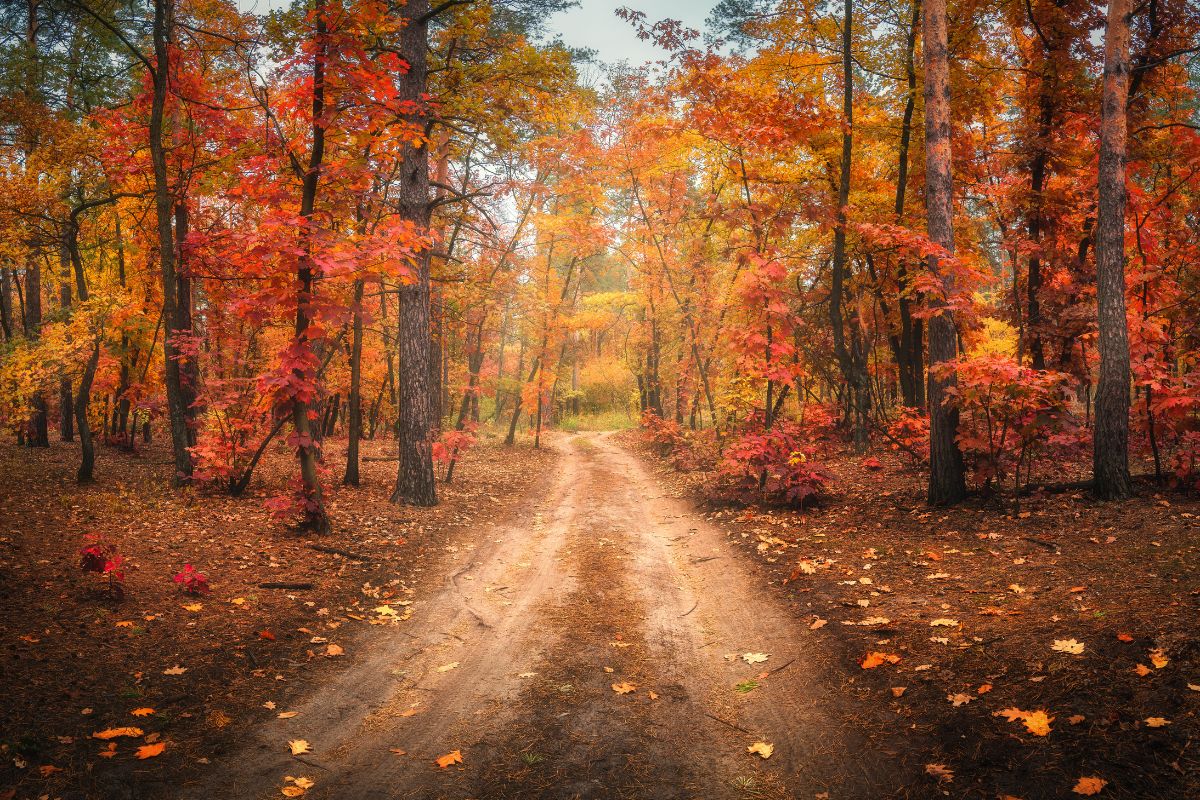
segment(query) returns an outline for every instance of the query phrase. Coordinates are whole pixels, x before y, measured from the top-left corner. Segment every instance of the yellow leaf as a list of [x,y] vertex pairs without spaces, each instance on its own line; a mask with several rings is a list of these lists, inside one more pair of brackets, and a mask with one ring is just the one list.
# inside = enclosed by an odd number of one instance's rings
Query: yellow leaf
[[246,602],[245,598],[239,597],[235,597],[237,598],[232,598],[229,602],[232,604],[240,606]]
[[753,664],[765,662],[769,658],[769,654],[761,653],[744,653],[740,658],[748,664]]
[[1150,717],[1144,720],[1148,727],[1155,728],[1164,727],[1171,724],[1170,720],[1160,717]]
[[146,759],[158,756],[165,750],[165,742],[160,742],[139,747],[136,753],[138,759]]
[[313,787],[316,784],[310,779],[302,776],[291,779],[293,784],[301,788],[306,790]]
[[293,785],[290,785],[280,788],[281,794],[287,797],[299,797],[304,795],[306,790],[300,787]]
[[92,735],[93,738],[105,740],[121,737],[140,737],[145,734],[142,729],[135,727],[117,727],[95,732]]
[[828,624],[826,619],[816,618],[809,626],[810,630],[816,630],[821,628]]
[[301,739],[291,740],[288,743],[292,755],[299,755],[311,752],[310,744],[305,740]]
[[648,691],[648,696],[651,701],[657,700],[659,696],[658,694],[652,691]]
[[115,627],[122,628],[133,628],[135,624],[131,621],[119,621],[115,623]]
[[1144,665],[1139,663],[1135,666],[1134,670],[1137,675],[1144,677],[1152,672],[1152,670]]
[[1108,782],[1100,777],[1081,777],[1072,790],[1076,794],[1088,796],[1095,795],[1101,792]]
[[455,669],[459,666],[459,662],[456,661],[437,667],[437,671],[442,673],[450,671]]
[[767,759],[771,757],[774,748],[772,744],[760,741],[753,744],[747,748],[747,752],[751,754],[758,754],[763,759]]
[[287,711],[278,713],[277,718],[282,719],[289,719],[294,717],[298,715],[298,712],[294,711]]
[[955,708],[969,703],[976,699],[976,698],[968,694],[960,693],[947,695],[947,700],[951,702]]
[[460,751],[456,750],[449,753],[436,759],[436,762],[439,768],[445,768],[453,764],[460,764],[464,762]]
[[340,656],[344,654],[344,650],[341,646],[331,643],[327,645],[325,656],[332,657]]
[[1164,667],[1169,663],[1169,659],[1165,656],[1164,651],[1160,648],[1156,648],[1149,651],[1150,661],[1155,668],[1160,669]]
[[636,686],[627,682],[621,682],[619,683],[614,683],[610,686],[614,692],[620,694],[626,694],[636,691]]
[[139,708],[135,709],[130,712],[132,716],[139,717],[143,717],[151,715],[155,713],[155,710],[152,708],[146,707],[144,708]]
[[1047,736],[1051,729],[1050,724],[1054,718],[1048,716],[1044,711],[1039,710],[1026,713],[1023,722],[1028,731],[1037,736]]
[[177,665],[173,667],[164,670],[162,674],[172,676],[181,675],[187,671],[188,669]]
[[195,613],[201,611],[203,608],[203,604],[201,603],[182,604],[182,608],[187,611]]
[[1084,652],[1085,644],[1074,639],[1066,639],[1064,640],[1055,640],[1052,646],[1053,650],[1069,654],[1080,654]]
[[947,618],[939,618],[930,622],[930,627],[956,627],[960,624],[958,620]]

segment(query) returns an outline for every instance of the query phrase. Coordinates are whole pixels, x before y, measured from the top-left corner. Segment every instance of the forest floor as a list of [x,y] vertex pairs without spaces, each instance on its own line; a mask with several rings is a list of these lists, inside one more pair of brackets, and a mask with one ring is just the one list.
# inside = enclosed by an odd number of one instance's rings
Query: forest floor
[[[1071,493],[1026,497],[1019,510],[981,499],[942,512],[923,507],[920,476],[890,457],[874,472],[848,456],[834,459],[836,497],[808,513],[702,505],[702,473],[675,473],[643,449],[635,433],[554,434],[547,450],[478,448],[437,510],[398,509],[386,503],[393,464],[372,461],[362,489],[331,492],[337,533],[317,543],[288,532],[254,502],[163,491],[163,454],[122,459],[119,477],[81,493],[69,485],[72,450],[60,446],[40,455],[0,447],[0,626],[9,703],[0,708],[0,798],[518,798],[1062,798],[1096,790],[1102,798],[1200,797],[1198,602],[1197,542],[1200,502],[1164,493],[1108,505]],[[79,538],[88,531],[105,532],[132,561],[125,601],[103,600],[76,567]],[[180,595],[169,577],[187,561],[211,575],[213,594],[197,601]],[[305,592],[259,589],[267,581],[315,583]],[[92,732],[130,726],[138,736],[99,741]],[[139,761],[136,747],[166,742],[162,754]],[[311,550],[310,544],[343,549],[365,559]]]

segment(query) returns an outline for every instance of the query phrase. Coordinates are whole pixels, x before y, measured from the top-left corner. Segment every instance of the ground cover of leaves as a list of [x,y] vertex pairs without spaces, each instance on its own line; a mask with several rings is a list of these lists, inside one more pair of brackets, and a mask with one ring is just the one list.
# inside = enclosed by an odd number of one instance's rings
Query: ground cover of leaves
[[[401,619],[425,580],[436,580],[436,559],[469,533],[474,520],[505,513],[525,492],[551,455],[524,448],[498,453],[495,444],[484,443],[460,463],[454,486],[439,486],[444,504],[434,509],[412,509],[389,504],[395,461],[365,461],[362,489],[337,486],[345,446],[333,440],[326,445],[330,511],[335,531],[321,539],[299,534],[271,518],[262,500],[285,489],[293,466],[289,452],[280,446],[266,459],[249,495],[240,499],[168,487],[169,453],[157,445],[137,456],[103,448],[95,486],[79,489],[73,483],[77,447],[57,443],[48,450],[25,450],[5,441],[0,448],[0,662],[6,697],[0,705],[0,798],[171,797],[180,779],[232,747],[243,730],[269,716],[289,714],[289,704],[356,656],[356,643],[366,630]],[[102,534],[126,559],[125,599],[107,599],[94,575],[79,570],[79,550],[84,534]],[[171,578],[188,563],[209,578],[211,593],[196,597],[183,594]],[[394,449],[394,441],[365,442],[364,455],[380,460]],[[266,589],[262,583],[312,583],[312,589]]]
[[[843,724],[867,732],[873,745],[896,759],[895,785],[878,787],[877,797],[1059,798],[1095,795],[1104,798],[1200,798],[1200,646],[1196,627],[1200,593],[1200,501],[1143,481],[1138,498],[1122,503],[1099,503],[1082,491],[1045,492],[1015,500],[977,497],[953,509],[932,509],[923,504],[924,476],[897,457],[882,455],[877,463],[845,453],[830,458],[835,496],[807,512],[714,504],[703,473],[678,474],[660,461],[659,477],[696,501],[747,557],[761,566],[767,581],[807,623],[811,657],[827,663],[829,689],[845,696]],[[1059,466],[1059,479],[1077,477],[1085,465]],[[627,434],[625,443],[638,448],[637,434]]]

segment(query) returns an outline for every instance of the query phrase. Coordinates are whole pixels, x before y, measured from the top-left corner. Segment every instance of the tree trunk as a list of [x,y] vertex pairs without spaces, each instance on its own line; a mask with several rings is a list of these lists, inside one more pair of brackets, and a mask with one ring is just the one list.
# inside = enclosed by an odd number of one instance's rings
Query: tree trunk
[[[437,505],[436,481],[432,461],[432,436],[435,424],[431,382],[430,251],[424,247],[413,260],[414,280],[399,288],[399,464],[396,485],[390,501],[419,506]],[[400,40],[401,54],[410,67],[400,81],[399,99],[413,104],[418,109],[406,117],[406,123],[425,129],[429,123],[424,106],[428,72],[427,16],[430,11],[430,0],[412,0],[404,6],[405,21]],[[397,194],[397,205],[401,218],[410,222],[422,234],[430,229],[431,209],[427,144],[423,141],[404,145],[403,170]]]
[[10,341],[13,337],[13,330],[12,279],[11,270],[6,267],[0,267],[0,329],[3,333],[5,341]]
[[[25,307],[25,324],[26,336],[33,341],[39,338],[42,324],[41,281],[41,267],[36,253],[30,252],[26,264]],[[49,447],[48,422],[48,409],[45,395],[40,391],[36,391],[31,398],[32,413],[28,425],[26,444],[30,447]]]
[[1105,40],[1098,182],[1099,199],[1095,241],[1097,273],[1099,375],[1096,389],[1093,452],[1094,493],[1102,499],[1122,499],[1132,494],[1128,463],[1128,432],[1130,397],[1130,355],[1126,316],[1124,235],[1126,203],[1125,166],[1127,130],[1127,107],[1130,72],[1130,0],[1109,0]]
[[[317,196],[324,155],[325,137],[325,70],[329,44],[326,32],[323,0],[318,0],[315,9],[314,52],[312,102],[311,149],[307,168],[303,176],[300,215],[304,222],[302,230],[302,253],[298,261],[295,334],[296,341],[312,353],[314,345],[309,329],[315,309],[315,275],[312,257],[311,225]],[[330,524],[324,509],[323,496],[318,470],[319,458],[318,430],[314,429],[310,401],[295,395],[292,400],[292,416],[303,494],[302,528],[318,533],[328,533]],[[317,383],[317,374],[307,374],[302,366],[296,370],[298,381]]]
[[[65,315],[69,313],[72,303],[72,272],[70,254],[68,250],[69,227],[72,223],[68,222],[63,227],[59,250],[60,278],[60,306]],[[71,379],[65,375],[60,378],[59,392],[60,440],[64,442],[71,442],[74,438],[74,414]]]
[[186,410],[177,351],[173,340],[177,333],[190,334],[191,330],[181,329],[178,318],[174,236],[172,231],[174,202],[168,180],[167,161],[163,138],[164,114],[169,82],[169,46],[174,24],[174,0],[155,0],[152,34],[156,66],[152,75],[153,87],[149,126],[149,145],[152,162],[157,233],[163,301],[163,316],[168,330],[164,338],[164,378],[175,471],[174,482],[179,486],[191,477],[193,466],[189,446]]
[[[192,282],[183,247],[189,231],[189,212],[185,198],[177,197],[174,211],[175,226],[174,235],[176,254],[176,277],[177,297],[176,304],[177,322],[176,329],[190,336],[194,334]],[[188,446],[195,446],[197,441],[197,418],[200,410],[196,406],[200,387],[199,364],[195,357],[190,355],[179,360],[180,385]]]
[[[925,102],[926,110],[926,183],[927,227],[930,238],[952,255],[954,249],[950,93],[946,16],[946,0],[925,0],[924,17]],[[945,374],[936,371],[940,367],[952,369],[957,355],[957,334],[952,313],[942,298],[932,298],[931,305],[937,313],[929,319],[929,356],[928,401],[930,409],[930,470],[927,502],[936,505],[954,504],[964,498],[966,491],[963,457],[957,441],[959,414],[946,391],[957,383],[953,372]],[[953,276],[944,273],[941,277],[947,296],[953,289]],[[931,273],[938,275],[938,258],[931,254],[927,262]]]
[[350,360],[350,382],[348,402],[348,437],[345,473],[343,483],[350,486],[360,486],[359,466],[360,439],[362,435],[361,386],[361,358],[363,339],[363,319],[362,306],[364,290],[364,282],[360,279],[354,282],[353,327]]
[[847,348],[843,307],[848,266],[846,252],[847,203],[849,199],[853,146],[853,99],[852,42],[853,0],[844,0],[844,13],[842,37],[843,93],[843,126],[839,181],[837,197],[838,208],[834,237],[829,315],[832,330],[835,355],[849,391],[848,407],[852,409],[853,439],[856,450],[864,450],[868,443],[868,421],[870,405],[870,395],[865,364],[859,356],[860,348]]

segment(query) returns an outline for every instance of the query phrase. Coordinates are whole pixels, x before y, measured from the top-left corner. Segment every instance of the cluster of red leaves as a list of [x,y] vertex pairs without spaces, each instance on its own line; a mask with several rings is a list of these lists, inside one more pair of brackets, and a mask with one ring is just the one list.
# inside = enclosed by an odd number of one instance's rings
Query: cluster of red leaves
[[752,418],[735,439],[728,444],[718,471],[718,480],[724,489],[731,492],[739,499],[747,501],[758,499],[803,507],[806,502],[819,499],[826,494],[832,477],[826,469],[812,458],[813,454],[804,425],[788,420],[778,420],[768,430],[759,418]]
[[101,575],[106,585],[105,590],[113,599],[120,599],[124,593],[124,558],[117,550],[116,546],[97,534],[89,534],[84,536],[84,544],[80,551],[80,568],[85,572],[91,572]]
[[191,564],[187,563],[182,571],[176,574],[173,579],[175,583],[180,584],[182,591],[187,594],[197,596],[207,594],[211,591],[207,577],[193,568]]

